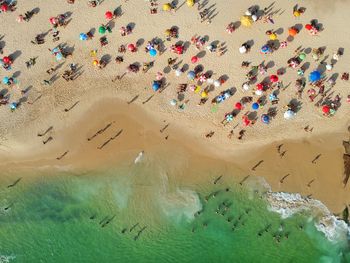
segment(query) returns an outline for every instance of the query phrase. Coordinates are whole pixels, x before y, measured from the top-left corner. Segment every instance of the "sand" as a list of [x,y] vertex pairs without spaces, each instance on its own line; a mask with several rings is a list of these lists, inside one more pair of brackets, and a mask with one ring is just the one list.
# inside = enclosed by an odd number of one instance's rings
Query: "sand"
[[[221,160],[237,167],[237,181],[249,174],[264,177],[275,191],[299,192],[321,200],[334,212],[339,212],[350,199],[348,188],[343,186],[343,152],[342,141],[348,139],[349,109],[346,99],[348,84],[339,79],[332,91],[342,97],[342,105],[333,118],[322,117],[321,110],[309,102],[304,90],[301,109],[294,120],[288,122],[282,117],[283,106],[296,97],[293,85],[297,73],[289,69],[282,78],[285,86],[292,81],[291,86],[279,94],[278,116],[267,126],[259,122],[248,128],[242,142],[237,139],[239,130],[243,128],[240,120],[242,112],[233,123],[224,127],[221,123],[225,113],[231,111],[235,102],[245,95],[241,89],[246,71],[240,68],[241,61],[246,60],[258,64],[264,60],[275,64],[267,73],[272,75],[281,67],[285,67],[294,50],[301,45],[305,48],[327,47],[325,54],[331,57],[334,51],[341,47],[346,49],[344,55],[327,76],[347,71],[348,51],[350,41],[347,36],[350,29],[342,26],[349,9],[349,1],[334,1],[330,3],[302,3],[308,10],[299,18],[292,17],[292,8],[296,2],[278,1],[273,5],[275,25],[259,23],[248,29],[241,27],[230,36],[224,30],[228,23],[237,21],[247,8],[256,3],[252,1],[237,2],[209,1],[208,7],[212,5],[218,13],[210,24],[200,23],[197,8],[189,8],[180,1],[176,14],[162,12],[159,6],[157,15],[150,15],[147,1],[130,1],[120,3],[123,15],[114,22],[113,34],[107,34],[109,45],[100,49],[97,32],[93,40],[85,42],[79,41],[79,33],[88,31],[106,22],[104,13],[119,6],[115,2],[105,1],[97,8],[88,8],[85,1],[78,1],[73,5],[57,1],[20,2],[15,13],[1,14],[0,32],[5,45],[4,54],[16,54],[16,58],[11,72],[1,71],[0,77],[14,73],[19,83],[8,91],[13,102],[21,97],[20,90],[32,85],[26,100],[35,104],[24,103],[13,113],[6,107],[0,107],[1,163],[4,168],[11,164],[11,169],[17,166],[72,165],[80,168],[113,163],[120,158],[129,158],[131,163],[141,150],[157,152],[157,147],[172,147],[183,146],[195,157]],[[155,65],[148,73],[129,74],[120,81],[112,83],[111,79],[124,72],[127,65],[134,62],[150,62],[150,56],[143,51],[144,44],[136,54],[124,54],[125,61],[119,65],[113,61],[120,44],[134,43],[141,38],[146,42],[156,36],[164,38],[164,30],[174,25],[179,27],[180,36],[178,40],[187,41],[195,34],[209,36],[209,43],[216,40],[227,43],[228,51],[222,57],[207,52],[200,62],[208,70],[214,70],[214,79],[226,74],[229,78],[223,86],[209,93],[210,100],[224,90],[234,87],[236,91],[233,97],[219,106],[216,113],[212,113],[210,102],[198,107],[199,96],[187,90],[185,97],[188,102],[183,112],[169,105],[170,100],[177,97],[176,91],[177,83],[187,83],[186,74],[176,78],[173,71],[165,75],[170,86],[160,94],[151,91],[151,84],[156,72],[165,69],[167,57],[178,57],[168,51],[156,58]],[[284,28],[279,40],[285,40],[287,28],[296,24],[305,24],[315,17],[326,28],[316,37],[311,37],[303,29],[285,49],[264,57],[258,51],[267,40],[266,30]],[[60,28],[60,41],[53,43],[49,34],[44,45],[34,46],[30,42],[36,34],[46,32],[50,27],[48,18],[67,11],[72,12],[71,21],[66,28]],[[55,75],[47,76],[46,70],[58,64],[48,50],[60,43],[65,43],[74,49],[73,57],[67,59],[57,72],[57,78],[51,86],[43,86],[40,82]],[[81,66],[82,75],[72,82],[67,82],[59,76],[73,62]],[[89,50],[98,49],[98,58],[109,56],[111,61],[104,70],[95,70]],[[16,17],[20,14],[39,6],[40,12],[27,23],[16,23]],[[255,40],[251,53],[243,55],[238,52],[239,45],[248,40]],[[134,33],[122,38],[118,32],[119,26],[135,23]],[[188,51],[178,59],[191,65],[190,58],[199,52],[190,46]],[[88,143],[87,138],[112,121],[116,121],[103,133]],[[25,63],[31,57],[38,57],[35,67],[26,70]],[[122,129],[122,133],[101,150],[97,148]],[[287,151],[283,158],[279,157],[276,147],[283,143],[282,149]],[[319,65],[308,56],[307,61],[311,64],[306,74]],[[236,124],[233,139],[227,139],[228,133]],[[52,130],[42,137],[37,136],[37,132],[43,132],[52,126]],[[270,1],[258,1],[261,8],[271,5]],[[204,135],[210,131],[215,131],[214,137],[206,139]],[[250,169],[261,160],[265,160],[254,172]],[[312,132],[305,132],[303,128],[308,125],[314,128]],[[315,164],[310,163],[318,154],[322,154]],[[42,141],[51,136],[53,140],[44,145]],[[55,159],[67,151],[67,155],[59,161]],[[77,102],[76,106],[68,112],[63,111]],[[132,104],[127,104],[134,96],[139,96]],[[159,130],[168,124],[168,128],[162,134]],[[265,114],[268,106],[258,111]],[[280,179],[290,173],[281,184]],[[153,96],[147,103],[141,103]],[[310,186],[306,186],[314,179]]]

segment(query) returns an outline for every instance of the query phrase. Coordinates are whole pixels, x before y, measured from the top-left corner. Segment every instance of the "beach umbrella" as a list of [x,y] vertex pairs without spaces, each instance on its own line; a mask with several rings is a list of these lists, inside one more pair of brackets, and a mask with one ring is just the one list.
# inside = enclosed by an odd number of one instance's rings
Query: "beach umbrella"
[[257,15],[252,15],[251,17],[254,22],[256,22],[258,19]]
[[154,91],[158,91],[160,87],[160,84],[158,82],[154,81],[152,87],[152,88]]
[[288,45],[287,41],[284,41],[280,42],[280,48],[286,48]]
[[199,59],[197,56],[193,56],[191,59],[192,64],[193,63],[197,63]]
[[3,61],[6,65],[7,64],[11,63],[11,59],[7,56],[3,57]]
[[127,44],[129,45],[127,46],[129,51],[133,52],[136,48],[134,44],[130,43],[131,44]]
[[178,68],[175,72],[175,74],[178,78],[182,73],[183,72],[179,69]]
[[164,4],[162,8],[163,8],[163,11],[169,11],[173,8],[172,7],[170,3],[165,3],[167,4]]
[[79,38],[80,40],[84,41],[88,39],[88,38],[87,34],[83,33],[80,33]]
[[266,124],[269,124],[270,121],[270,117],[266,114],[262,114],[261,119],[262,122]]
[[8,10],[8,5],[6,4],[2,4],[1,7],[1,11],[3,12],[7,12]]
[[186,0],[187,6],[192,7],[194,6],[195,1],[193,0],[188,0],[187,1]]
[[59,61],[63,59],[63,57],[62,52],[61,54],[60,52],[56,54],[56,60]]
[[107,11],[105,14],[105,18],[109,20],[111,20],[113,17],[113,13],[111,11]]
[[241,46],[239,49],[239,51],[242,55],[243,54],[247,52],[247,50],[245,46]]
[[216,87],[220,87],[221,84],[219,80],[215,80],[214,83],[215,88]]
[[245,15],[241,17],[241,21],[240,19],[242,25],[246,27],[248,27],[252,26],[253,22],[253,18],[252,20],[251,16],[249,16]]
[[184,48],[183,46],[176,46],[176,48],[175,49],[177,54],[183,54]]
[[322,108],[322,112],[325,114],[329,114],[330,112],[330,107],[328,105],[324,105]]
[[272,101],[277,99],[277,96],[273,93],[269,95],[269,100]]
[[199,81],[203,83],[206,82],[207,78],[205,75],[206,74],[203,74],[199,77]]
[[295,112],[291,110],[287,110],[284,114],[284,118],[288,120],[293,119],[295,117],[296,113]]
[[15,102],[13,102],[9,105],[11,110],[16,110],[18,106],[19,105]]
[[149,52],[151,57],[155,57],[157,55],[157,51],[155,49],[151,49]]
[[298,34],[298,30],[293,27],[289,29],[288,32],[289,36],[292,36],[293,37]]
[[261,90],[256,90],[255,93],[257,96],[261,96],[263,93],[263,91]]
[[274,83],[277,82],[278,82],[279,79],[277,75],[271,75],[270,77],[270,81]]
[[262,83],[258,83],[257,86],[257,90],[262,91],[263,91],[264,87]]
[[261,53],[265,54],[270,53],[272,52],[271,48],[267,45],[264,45],[261,49]]
[[301,53],[300,55],[299,53],[299,59],[303,61],[304,59],[305,61],[306,55],[305,53]]
[[248,91],[250,89],[250,85],[248,83],[244,83],[242,87],[244,89],[242,90]]
[[247,116],[245,116],[242,118],[243,124],[244,126],[248,126],[250,123],[250,121]]
[[243,105],[239,102],[238,101],[235,105],[235,109],[240,110],[244,109],[243,108]]
[[99,64],[98,60],[93,60],[93,65],[96,66]]
[[194,71],[189,71],[187,75],[187,76],[190,80],[194,80],[196,75]]
[[170,102],[171,107],[172,106],[176,106],[177,102],[177,100],[176,99],[172,99]]
[[99,29],[99,33],[101,34],[105,34],[106,30],[107,29],[103,26],[100,26]]
[[203,98],[209,97],[208,96],[208,92],[204,91],[202,91],[201,96]]
[[305,29],[310,30],[312,29],[312,25],[310,24],[306,24],[305,27]]
[[309,76],[309,80],[312,82],[315,82],[321,79],[321,73],[319,71],[315,70],[316,71],[311,72]]
[[252,109],[254,110],[258,110],[259,108],[259,104],[255,102],[255,103],[252,104]]
[[56,17],[53,17],[49,18],[49,20],[50,24],[54,25],[58,22],[56,22]]
[[226,121],[229,122],[233,121],[233,117],[234,118],[232,114],[227,114],[226,117]]
[[270,40],[276,40],[277,38],[277,34],[273,33],[269,35]]
[[4,85],[5,84],[8,84],[9,82],[9,78],[8,77],[4,77],[2,81]]

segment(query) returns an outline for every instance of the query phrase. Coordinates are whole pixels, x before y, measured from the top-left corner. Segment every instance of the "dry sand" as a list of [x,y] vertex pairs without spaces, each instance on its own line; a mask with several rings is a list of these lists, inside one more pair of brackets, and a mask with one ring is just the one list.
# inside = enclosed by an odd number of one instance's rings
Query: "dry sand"
[[[245,10],[257,2],[251,1],[209,1],[208,7],[215,4],[217,15],[210,24],[200,23],[197,8],[189,8],[180,1],[180,9],[174,14],[161,12],[161,4],[156,15],[150,15],[147,1],[129,1],[120,3],[124,15],[116,20],[112,34],[106,34],[110,44],[100,49],[97,32],[93,40],[85,42],[79,41],[79,33],[88,31],[106,22],[104,13],[119,6],[115,1],[105,1],[97,8],[88,8],[85,1],[78,1],[73,5],[51,0],[19,2],[17,10],[13,13],[0,14],[1,23],[0,30],[5,44],[4,54],[19,53],[11,72],[1,71],[0,78],[15,72],[19,85],[8,91],[13,102],[21,97],[20,90],[32,85],[28,95],[29,103],[41,96],[34,104],[24,103],[12,114],[8,107],[0,106],[2,163],[5,168],[10,164],[37,166],[46,164],[57,165],[95,166],[104,163],[112,163],[119,158],[130,158],[131,162],[139,150],[156,149],[158,144],[167,144],[172,147],[182,144],[195,156],[226,161],[237,167],[237,179],[249,174],[265,177],[275,190],[299,192],[319,199],[336,212],[340,211],[345,203],[350,201],[349,186],[343,188],[342,140],[348,139],[349,107],[345,100],[348,93],[348,83],[341,81],[339,76],[333,91],[343,97],[342,106],[333,118],[322,117],[321,110],[308,101],[304,90],[302,107],[294,121],[285,121],[282,116],[283,106],[296,97],[293,85],[297,72],[288,69],[282,78],[285,85],[292,81],[291,86],[279,94],[278,116],[267,126],[259,122],[248,128],[244,140],[240,141],[236,138],[241,128],[240,114],[232,124],[223,127],[221,123],[223,117],[244,94],[240,89],[246,72],[239,66],[244,59],[256,65],[264,61],[274,61],[274,67],[268,70],[268,74],[273,74],[281,67],[285,67],[294,50],[301,45],[305,48],[327,47],[325,54],[331,57],[334,51],[343,46],[346,52],[328,75],[348,71],[347,62],[350,56],[346,49],[350,47],[349,28],[342,26],[350,7],[350,1],[314,2],[299,3],[308,9],[299,19],[292,16],[292,8],[297,2],[276,1],[273,8],[275,25],[258,22],[248,29],[241,27],[230,36],[224,30],[228,23],[238,21]],[[235,95],[220,105],[216,113],[211,113],[211,105],[198,106],[199,96],[188,91],[184,100],[189,100],[184,112],[169,106],[169,101],[176,97],[176,84],[187,82],[186,75],[176,78],[173,71],[165,75],[170,85],[164,92],[155,94],[150,88],[156,72],[165,69],[167,57],[178,57],[168,51],[156,59],[154,68],[145,74],[128,75],[121,81],[112,83],[111,79],[118,74],[122,74],[129,63],[150,61],[149,55],[143,52],[143,46],[137,54],[126,53],[122,64],[118,65],[113,62],[120,44],[134,43],[141,38],[146,42],[156,36],[164,38],[164,30],[174,25],[179,27],[180,36],[178,40],[189,41],[194,34],[210,36],[209,42],[218,40],[227,44],[228,52],[221,57],[207,52],[200,62],[208,70],[214,70],[214,79],[226,74],[230,78],[222,87],[210,93],[210,100],[221,91],[233,87],[237,89]],[[287,48],[265,57],[259,54],[260,47],[267,41],[266,30],[284,28],[279,40],[285,40],[287,28],[299,23],[304,25],[315,18],[326,28],[316,37],[312,37],[302,30]],[[45,45],[35,46],[30,43],[36,34],[46,32],[50,27],[48,18],[68,11],[72,12],[71,21],[66,28],[60,28],[60,42],[52,43],[51,36],[47,36]],[[74,53],[57,72],[58,79],[50,86],[41,85],[42,80],[50,78],[45,71],[58,64],[47,49],[55,47],[59,43],[66,43],[70,47],[74,47]],[[83,74],[75,81],[68,83],[58,76],[73,62],[82,67]],[[89,51],[98,48],[98,56],[111,55],[111,61],[103,71],[94,69]],[[17,24],[16,18],[19,14],[39,6],[40,12],[28,23]],[[118,28],[131,22],[135,24],[134,33],[121,38]],[[238,47],[247,40],[254,40],[252,51],[244,55],[239,54]],[[112,121],[116,121],[102,135],[87,143],[86,139]],[[189,64],[191,57],[199,52],[190,46],[188,51],[178,59]],[[122,134],[101,150],[97,149],[108,138],[115,135],[122,128]],[[37,57],[37,65],[27,70],[24,63],[31,57]],[[287,151],[283,158],[279,157],[276,147],[283,143],[282,149]],[[36,133],[44,131],[51,126],[55,127],[46,136],[38,137]],[[311,63],[307,74],[318,65],[308,56],[307,61]],[[271,1],[258,1],[261,8],[271,5]],[[232,140],[227,138],[228,133],[237,123]],[[213,138],[205,139],[204,135],[211,130],[215,131]],[[302,129],[307,125],[314,128],[312,133],[307,133]],[[250,169],[261,160],[265,160],[254,172]],[[310,163],[318,154],[322,154],[316,164]],[[169,126],[162,134],[158,131],[169,122]],[[67,151],[67,155],[59,161],[55,158]],[[69,112],[63,111],[77,102],[76,106]],[[44,145],[42,141],[53,136],[53,140]],[[131,105],[124,103],[139,95]],[[153,98],[146,104],[141,103],[154,94]],[[258,114],[267,113],[266,105]],[[288,174],[284,181],[280,183],[281,178]],[[306,185],[314,179],[310,186]],[[169,140],[164,139],[169,134]]]

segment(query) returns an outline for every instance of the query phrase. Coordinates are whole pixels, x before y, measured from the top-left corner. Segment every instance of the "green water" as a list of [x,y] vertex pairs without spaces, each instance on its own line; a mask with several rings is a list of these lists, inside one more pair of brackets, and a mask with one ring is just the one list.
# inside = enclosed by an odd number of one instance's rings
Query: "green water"
[[[267,211],[265,200],[259,198],[260,194],[225,180],[215,185],[211,182],[195,184],[188,186],[180,185],[152,166],[132,167],[111,169],[80,174],[42,171],[33,179],[24,178],[14,187],[6,188],[15,178],[7,176],[0,184],[0,255],[7,256],[10,262],[176,262],[350,262],[350,255],[344,243],[331,244],[305,217],[298,215],[282,221],[278,214]],[[216,196],[205,201],[205,197],[217,191]],[[197,217],[192,215],[198,210],[202,211]],[[218,206],[225,202],[217,213]],[[0,262],[7,262],[3,256]],[[269,225],[267,232],[263,231]],[[257,235],[261,230],[262,236]]]

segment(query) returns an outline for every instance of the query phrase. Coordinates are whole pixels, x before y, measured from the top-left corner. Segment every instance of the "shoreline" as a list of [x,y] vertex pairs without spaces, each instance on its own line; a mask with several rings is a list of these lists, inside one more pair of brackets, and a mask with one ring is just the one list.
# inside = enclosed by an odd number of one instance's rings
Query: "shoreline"
[[[2,157],[4,170],[9,166],[18,168],[22,166],[26,167],[47,166],[67,166],[79,171],[94,169],[104,165],[111,166],[128,159],[132,163],[139,152],[144,151],[148,154],[156,154],[167,149],[178,150],[199,165],[197,160],[205,160],[207,167],[221,163],[228,167],[233,166],[235,171],[233,176],[238,182],[248,175],[264,177],[274,191],[279,192],[301,193],[305,196],[312,194],[312,197],[321,200],[330,209],[335,212],[341,211],[344,203],[350,196],[347,192],[348,187],[341,187],[343,166],[339,166],[342,162],[343,149],[341,143],[343,139],[333,135],[330,137],[326,134],[320,137],[305,138],[294,141],[283,141],[283,148],[288,151],[285,157],[280,158],[275,147],[279,144],[275,142],[255,147],[253,142],[247,148],[247,144],[235,145],[236,149],[224,152],[226,146],[221,148],[215,147],[215,142],[201,137],[192,137],[192,135],[171,125],[161,134],[160,129],[164,128],[168,123],[144,111],[137,105],[129,105],[119,99],[104,99],[89,106],[84,110],[80,110],[74,117],[70,115],[70,120],[74,125],[67,124],[60,129],[55,130],[55,139],[47,149],[42,148],[41,154],[32,155],[34,147],[40,147],[40,137],[37,142],[31,145],[31,149],[23,152],[26,156],[18,157],[14,162],[14,156],[8,155]],[[321,150],[325,160],[316,165],[307,164],[306,158],[310,162],[316,153]],[[122,134],[103,149],[98,149],[107,139],[112,137],[123,129]],[[113,124],[90,142],[86,140],[99,130],[106,127],[106,124]],[[250,169],[261,159],[265,160],[263,164],[254,171]],[[59,161],[55,158],[68,150],[68,154]],[[335,173],[332,178],[328,174],[331,169]],[[336,188],[337,194],[329,195],[329,191],[334,191]],[[306,185],[312,181],[312,188]],[[102,111],[104,113],[103,118],[99,117]],[[325,140],[331,147],[324,145]],[[166,136],[170,136],[168,140],[164,140]],[[279,181],[285,176],[283,183]],[[333,147],[338,142],[339,147]],[[333,179],[336,174],[338,179]],[[5,158],[9,159],[7,164]]]

